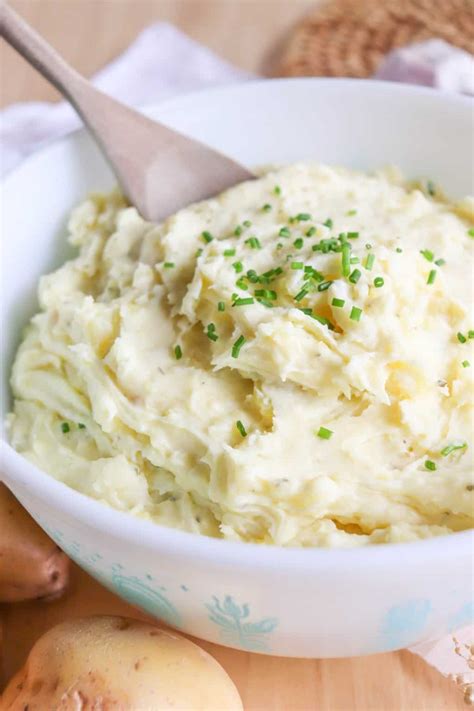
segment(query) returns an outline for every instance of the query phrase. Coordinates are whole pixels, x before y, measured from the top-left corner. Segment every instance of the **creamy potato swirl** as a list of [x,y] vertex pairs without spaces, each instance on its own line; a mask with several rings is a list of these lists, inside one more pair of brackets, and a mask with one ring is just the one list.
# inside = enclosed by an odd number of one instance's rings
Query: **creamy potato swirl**
[[367,174],[302,162],[266,173],[211,200],[185,208],[158,226],[146,222],[118,193],[92,196],[75,210],[69,222],[70,242],[78,255],[39,282],[40,311],[29,324],[13,365],[12,384],[15,401],[9,424],[12,445],[41,468],[72,487],[110,505],[165,525],[228,539],[284,545],[337,547],[419,539],[472,527],[473,337],[472,292],[473,200],[450,204],[433,185],[406,184],[394,170]]

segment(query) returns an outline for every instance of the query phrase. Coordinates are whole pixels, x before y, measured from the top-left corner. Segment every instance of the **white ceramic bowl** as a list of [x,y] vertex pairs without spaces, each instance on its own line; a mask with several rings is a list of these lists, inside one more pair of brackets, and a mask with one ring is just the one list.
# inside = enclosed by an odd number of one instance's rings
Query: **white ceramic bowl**
[[[440,635],[467,622],[471,614],[471,570],[472,535],[468,532],[407,544],[378,546],[352,550],[286,549],[214,540],[154,525],[111,509],[72,490],[35,468],[3,442],[3,478],[39,523],[77,563],[117,594],[174,626],[199,637],[238,648],[279,655],[318,657],[361,655],[400,648]],[[306,79],[256,82],[187,96],[150,109],[150,114],[250,165],[308,159],[370,169],[394,162],[410,176],[428,176],[455,195],[467,194],[471,189],[472,119],[470,100],[424,89],[366,81]],[[65,260],[64,222],[71,208],[91,190],[108,188],[115,181],[87,135],[81,131],[28,159],[5,183],[3,193],[3,273],[2,326],[7,357],[3,359],[3,412],[8,411],[8,375],[22,327],[34,310],[37,278]]]

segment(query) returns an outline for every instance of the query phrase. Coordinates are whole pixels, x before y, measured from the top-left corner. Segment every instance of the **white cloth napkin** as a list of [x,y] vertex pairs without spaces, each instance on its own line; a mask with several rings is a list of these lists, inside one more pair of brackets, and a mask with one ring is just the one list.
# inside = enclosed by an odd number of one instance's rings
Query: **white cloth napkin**
[[[93,80],[97,86],[118,99],[133,106],[144,106],[186,91],[251,79],[250,74],[232,66],[167,23],[158,23],[144,30],[126,51],[97,74]],[[30,102],[11,105],[0,113],[0,136],[1,172],[5,174],[15,167],[25,157],[46,143],[67,133],[79,126],[80,122],[73,110],[65,103]],[[388,56],[377,75],[385,79],[421,83],[440,88],[472,93],[472,57],[438,40],[398,50]],[[473,681],[474,659],[472,655],[472,631],[466,627],[437,642],[418,645],[409,650],[419,655],[445,675],[454,679],[464,690],[466,701],[473,695]]]
[[399,48],[391,52],[384,58],[375,75],[376,78],[428,86],[451,92],[458,92],[474,96],[474,59],[471,54],[440,39],[431,39],[426,41]]

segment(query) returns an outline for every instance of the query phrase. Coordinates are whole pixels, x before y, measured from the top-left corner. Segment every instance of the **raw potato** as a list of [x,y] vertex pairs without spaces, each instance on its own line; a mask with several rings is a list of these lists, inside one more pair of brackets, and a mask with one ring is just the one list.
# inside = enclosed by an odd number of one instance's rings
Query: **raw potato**
[[161,630],[151,624],[127,618],[110,616],[97,616],[65,622],[54,627],[39,639],[33,647],[25,665],[11,681],[4,693],[0,705],[1,711],[81,711],[165,711],[169,709],[188,711],[242,711],[243,707],[237,689],[227,674],[214,658],[195,644],[175,633]]
[[0,483],[0,602],[16,602],[24,600],[40,598],[46,600],[56,599],[62,595],[68,585],[69,577],[69,560],[65,555],[34,521],[6,487]]

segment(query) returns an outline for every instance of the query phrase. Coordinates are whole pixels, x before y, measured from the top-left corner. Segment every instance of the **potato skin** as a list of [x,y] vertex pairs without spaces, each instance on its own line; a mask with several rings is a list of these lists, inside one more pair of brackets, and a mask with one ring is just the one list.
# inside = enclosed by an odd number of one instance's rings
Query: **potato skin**
[[32,599],[52,600],[61,596],[67,587],[69,580],[69,559],[43,531],[20,504],[6,486],[0,483],[0,602],[15,602]]
[[107,616],[95,616],[68,621],[53,627],[35,643],[24,666],[9,683],[0,701],[1,711],[82,711],[167,711],[172,709],[186,711],[243,711],[243,706],[238,691],[228,675],[213,657],[192,642],[174,632],[164,631],[149,623],[123,617]]

